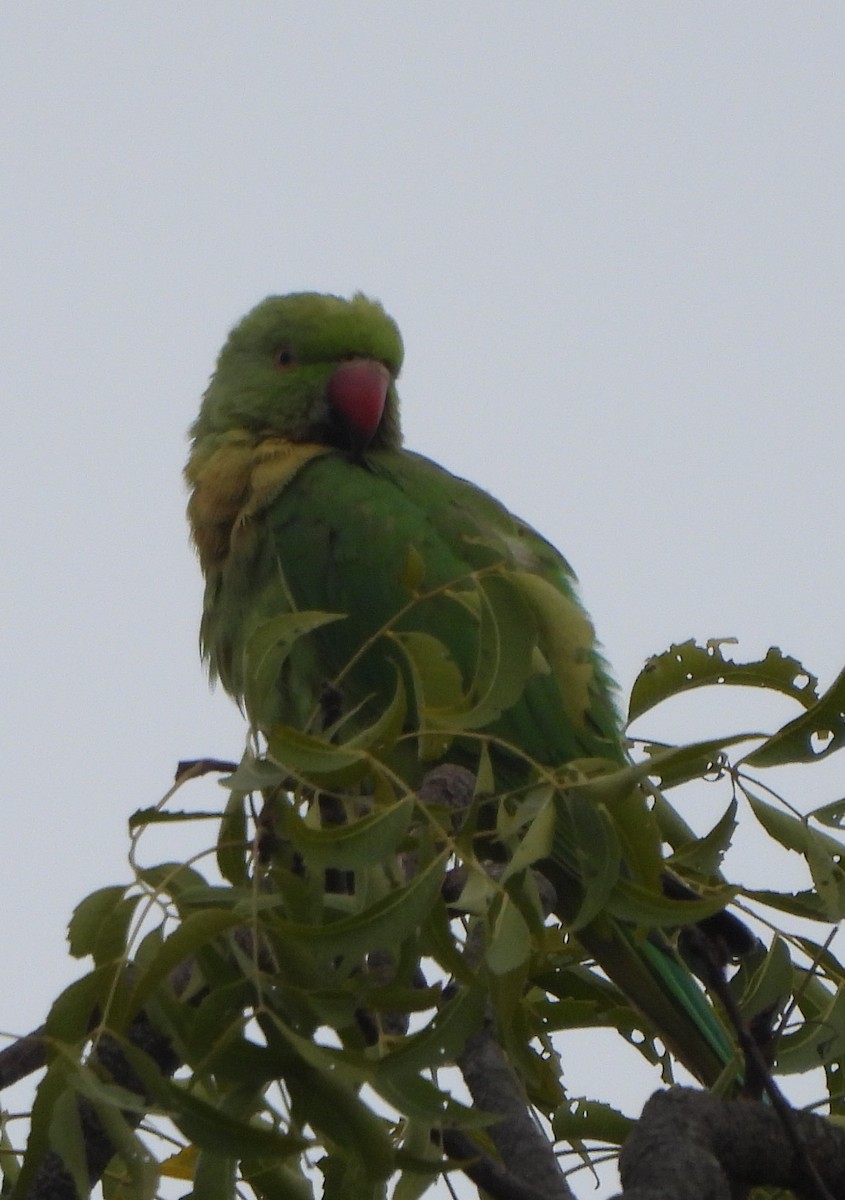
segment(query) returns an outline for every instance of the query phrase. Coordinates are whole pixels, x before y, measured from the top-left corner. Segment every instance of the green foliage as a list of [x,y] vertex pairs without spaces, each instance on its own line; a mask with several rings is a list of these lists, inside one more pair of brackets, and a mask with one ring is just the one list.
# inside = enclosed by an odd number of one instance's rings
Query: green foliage
[[[445,1124],[486,1142],[490,1116],[456,1099],[450,1072],[474,1034],[491,1024],[526,1093],[560,1141],[581,1157],[623,1140],[631,1120],[613,1107],[613,1096],[570,1096],[566,1084],[565,1034],[578,1029],[610,1028],[670,1078],[672,1036],[593,957],[608,938],[645,979],[657,980],[666,952],[647,938],[657,928],[674,944],[678,928],[711,915],[735,898],[772,928],[795,915],[833,926],[845,913],[840,800],[800,817],[747,774],[772,763],[806,762],[808,740],[827,727],[832,738],[816,759],[842,744],[842,678],[821,698],[811,674],[776,650],[756,664],[732,664],[717,646],[682,645],[651,661],[633,689],[630,713],[637,716],[691,687],[748,685],[789,695],[804,713],[778,731],[675,747],[650,747],[644,761],[626,766],[587,758],[554,770],[533,762],[528,784],[497,780],[490,725],[556,652],[549,633],[566,601],[515,572],[483,570],[468,578],[451,598],[478,619],[478,655],[468,679],[440,640],[425,633],[387,630],[400,659],[394,696],[368,728],[346,737],[343,719],[325,733],[280,726],[250,748],[222,785],[217,841],[186,862],[141,863],[149,833],[168,815],[206,829],[207,813],[148,810],[132,818],[132,881],[97,891],[79,905],[69,926],[70,952],[93,965],[56,1000],[49,1018],[49,1064],[35,1101],[26,1156],[3,1155],[7,1192],[23,1198],[44,1153],[58,1152],[83,1195],[86,1185],[80,1098],[94,1106],[115,1148],[106,1193],[131,1200],[154,1196],[161,1174],[193,1181],[196,1196],[309,1200],[322,1176],[325,1197],[415,1198],[446,1168],[436,1135]],[[788,1074],[822,1067],[833,1092],[845,1068],[845,972],[826,943],[785,928],[734,974],[731,988],[743,1013],[789,1012],[775,1046],[776,1070]],[[810,887],[800,894],[744,889],[719,873],[736,828],[750,814],[777,847],[805,859]],[[258,628],[247,650],[249,704],[261,707],[293,645],[338,615],[297,612]],[[660,789],[719,774],[732,794],[707,833],[696,837]],[[422,764],[446,757],[456,743],[474,748],[478,770],[474,795],[457,798],[457,774],[427,799],[415,785]],[[169,1044],[182,1067],[176,1078],[132,1032],[142,1011]],[[697,890],[700,899],[669,898],[660,885],[667,843],[671,870]],[[562,919],[545,912],[534,868],[551,863]],[[96,1051],[107,1043],[122,1050],[132,1076],[110,1077]],[[756,747],[734,767],[725,756],[727,747],[753,739]],[[419,587],[419,565],[410,559],[407,578]],[[685,1019],[693,1028],[700,1017],[693,1000]],[[735,1067],[727,1066],[722,1086],[736,1083]],[[142,1113],[149,1128],[141,1137],[134,1127]],[[179,1146],[155,1142],[157,1128]],[[732,1057],[727,1034],[721,1062]],[[837,1093],[831,1111],[845,1111]]]

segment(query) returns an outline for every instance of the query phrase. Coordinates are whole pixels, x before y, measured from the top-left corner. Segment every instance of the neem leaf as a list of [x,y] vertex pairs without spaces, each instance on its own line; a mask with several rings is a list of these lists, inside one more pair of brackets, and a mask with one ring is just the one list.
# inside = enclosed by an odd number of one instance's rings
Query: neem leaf
[[90,1031],[93,1015],[113,993],[116,974],[115,968],[112,964],[99,967],[71,984],[61,992],[52,1005],[46,1021],[47,1032],[50,1037],[62,1042],[71,1044],[84,1039]]
[[634,684],[629,701],[628,722],[633,721],[663,700],[696,688],[713,685],[758,687],[776,691],[797,701],[805,708],[810,708],[816,700],[816,678],[806,671],[799,661],[783,654],[777,647],[772,647],[761,661],[749,663],[737,663],[723,655],[720,644],[731,639],[709,641],[704,647],[691,640],[681,644],[674,644],[666,651],[649,659]]
[[488,923],[488,937],[485,952],[485,959],[490,970],[495,975],[501,975],[518,968],[527,960],[531,952],[531,935],[525,919],[507,893],[501,893],[492,907]]
[[845,670],[843,670],[825,694],[808,708],[805,713],[785,725],[759,747],[745,758],[745,762],[756,767],[767,767],[790,763],[814,762],[845,746]]
[[519,840],[511,857],[506,865],[501,877],[503,883],[512,876],[551,854],[554,841],[554,834],[557,817],[553,790],[550,785],[543,785],[534,789],[520,808],[527,808],[530,798],[533,814],[523,836]]
[[808,890],[795,893],[758,889],[737,888],[737,894],[745,898],[784,913],[806,919],[827,922],[827,914],[819,897],[815,891]]
[[708,833],[699,838],[693,838],[679,845],[668,861],[677,866],[682,865],[703,875],[713,875],[719,871],[723,857],[730,844],[737,825],[736,817],[737,807],[737,800],[732,798],[725,812]]
[[313,829],[290,808],[285,815],[285,831],[302,854],[309,867],[335,867],[349,869],[382,862],[393,853],[407,831],[414,808],[414,797],[408,797],[386,808],[344,825]]
[[620,845],[612,822],[606,810],[580,795],[567,794],[555,796],[557,819],[555,827],[552,858],[557,862],[565,863],[581,884],[583,895],[578,912],[568,926],[573,931],[580,929],[598,916],[607,906],[611,894],[619,879],[621,864]]
[[[730,737],[713,739],[678,747],[652,746],[646,747],[649,757],[637,766],[640,778],[649,776],[659,778],[662,789],[668,790],[692,779],[700,778],[718,768],[722,751],[761,735],[753,733],[745,733]],[[624,779],[622,772],[618,772],[609,780]]]
[[809,843],[805,854],[817,892],[823,904],[829,920],[834,924],[845,918],[845,875],[841,863],[842,854],[835,856],[814,837]]
[[178,906],[183,895],[187,893],[199,893],[209,888],[208,883],[201,874],[183,862],[169,862],[141,869],[138,873],[138,879],[157,893],[163,893],[171,896]]
[[841,799],[813,810],[807,815],[825,826],[845,831],[845,799]]
[[130,832],[154,824],[159,824],[195,822],[201,820],[219,820],[219,811],[208,811],[186,810],[176,811],[164,809],[158,806],[137,810],[130,815],[128,825]]
[[392,631],[387,635],[402,651],[410,671],[420,731],[419,754],[422,760],[436,759],[444,754],[451,740],[451,735],[436,731],[433,715],[438,709],[459,709],[467,707],[461,672],[443,643],[432,635],[415,631],[408,632]]
[[485,574],[476,581],[480,602],[480,622],[476,668],[470,691],[470,702],[468,707],[462,696],[460,704],[432,709],[432,722],[445,729],[478,729],[490,724],[519,699],[533,670],[532,655],[536,641],[536,632],[531,612],[509,574]]
[[197,1147],[192,1144],[183,1147],[176,1153],[170,1156],[160,1164],[160,1172],[163,1177],[189,1181],[193,1179],[198,1152]]
[[49,1129],[49,1140],[52,1148],[59,1157],[64,1168],[72,1178],[78,1196],[82,1197],[90,1193],[86,1153],[81,1120],[76,1095],[71,1089],[63,1091],[57,1098],[51,1114]]
[[16,1187],[16,1194],[24,1197],[30,1194],[34,1180],[44,1155],[50,1147],[51,1125],[54,1113],[68,1089],[67,1076],[73,1065],[66,1059],[60,1056],[49,1063],[46,1071],[37,1088],[30,1118],[30,1128],[26,1149]]
[[836,857],[845,855],[845,845],[837,839],[819,830],[812,829],[807,822],[768,803],[745,788],[745,795],[754,814],[767,833],[786,848],[805,855],[812,843]]
[[747,1016],[752,1016],[772,1007],[779,1007],[791,993],[793,988],[793,966],[788,947],[781,937],[775,936],[760,963],[750,973],[750,977],[746,982],[738,1001],[742,1012]]
[[223,879],[236,886],[245,886],[248,881],[247,858],[247,831],[243,795],[231,791],[222,817],[220,821],[216,852],[217,865]]
[[[343,1065],[344,1051],[332,1051],[298,1035],[275,1021],[263,1020],[262,1027],[270,1045],[287,1064],[284,1077],[290,1095],[292,1113],[299,1127],[309,1125],[361,1166],[368,1180],[387,1178],[395,1168],[395,1153],[387,1122],[373,1112],[359,1097],[344,1077]],[[371,1064],[365,1060],[361,1064],[368,1075],[371,1071]],[[331,1070],[331,1062],[339,1069]]]
[[241,1175],[260,1200],[313,1200],[314,1194],[310,1183],[299,1171],[277,1160],[268,1160],[257,1157],[249,1157],[240,1162]]
[[166,1106],[169,1115],[189,1139],[199,1147],[238,1158],[245,1154],[284,1158],[301,1152],[308,1143],[298,1135],[286,1134],[239,1119],[224,1112],[170,1080],[161,1078],[156,1091],[159,1102]]
[[845,1051],[845,990],[841,987],[832,992],[813,978],[801,982],[796,991],[796,998],[806,1020],[796,1033],[784,1035],[777,1043],[777,1071],[784,1074],[805,1073],[841,1057]]
[[220,784],[228,790],[242,795],[275,787],[283,783],[286,778],[286,772],[276,763],[255,754],[252,750],[248,749],[234,772],[230,775],[220,780]]
[[579,1098],[574,1101],[569,1101],[556,1110],[552,1117],[552,1128],[556,1139],[597,1141],[619,1146],[625,1142],[636,1122],[612,1107],[602,1102]]
[[336,785],[341,786],[357,782],[370,770],[370,760],[366,751],[347,745],[337,745],[324,738],[303,732],[290,726],[279,725],[273,728],[267,739],[268,756],[295,776],[318,786]]
[[478,1030],[483,1023],[488,999],[487,989],[475,977],[474,986],[459,989],[443,1006],[426,1026],[417,1032],[404,1037],[393,1052],[386,1055],[376,1063],[372,1084],[380,1090],[388,1080],[398,1087],[402,1080],[425,1071],[450,1065],[463,1050],[470,1035]]
[[529,608],[536,623],[540,649],[557,681],[569,718],[580,725],[591,705],[590,687],[594,680],[593,652],[595,643],[594,630],[588,617],[576,601],[568,597],[540,576],[529,572],[515,571],[507,573],[506,578],[516,586]]
[[102,888],[85,898],[75,909],[68,928],[68,937],[71,955],[80,958],[90,954],[98,965],[119,958],[125,952],[127,932],[141,895],[126,896],[126,888],[118,885]]
[[186,916],[172,934],[168,936],[137,978],[134,985],[131,1004],[134,1012],[140,1010],[158,985],[163,981],[172,969],[222,932],[242,923],[242,918],[231,910],[217,908],[198,911]]
[[611,915],[644,928],[658,928],[692,924],[720,912],[734,900],[737,891],[727,885],[708,890],[707,894],[695,899],[672,899],[621,877],[607,900],[607,910]]
[[243,675],[245,707],[252,719],[261,725],[261,716],[265,709],[274,710],[274,699],[281,669],[296,642],[317,628],[343,618],[345,614],[310,611],[294,611],[279,615],[259,624],[248,639],[244,651]]
[[397,679],[393,697],[388,705],[370,726],[364,729],[344,743],[347,748],[367,751],[375,755],[389,753],[403,729],[407,712],[407,702],[404,684],[397,668]]
[[343,955],[355,958],[374,949],[384,949],[399,944],[422,923],[440,891],[444,867],[450,852],[446,850],[413,878],[408,885],[387,894],[361,913],[319,925],[311,925],[282,921],[274,926],[274,934],[282,941],[287,939],[307,945],[312,953],[330,956]]

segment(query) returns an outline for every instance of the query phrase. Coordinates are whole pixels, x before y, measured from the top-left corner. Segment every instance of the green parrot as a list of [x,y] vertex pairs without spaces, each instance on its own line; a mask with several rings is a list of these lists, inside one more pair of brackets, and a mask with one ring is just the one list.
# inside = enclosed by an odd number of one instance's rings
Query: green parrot
[[[498,781],[515,788],[539,766],[554,771],[576,760],[625,765],[624,741],[610,677],[577,594],[573,571],[553,546],[491,496],[424,457],[403,448],[396,385],[404,350],[398,327],[378,303],[366,297],[300,293],[266,298],[240,321],[224,345],[191,432],[189,520],[206,582],[200,642],[212,674],[241,704],[246,697],[245,653],[257,629],[282,613],[340,614],[296,642],[252,722],[266,733],[279,723],[319,734],[331,709],[344,736],[367,727],[392,700],[399,675],[409,673],[407,650],[425,636],[448,652],[447,670],[470,682],[477,667],[484,619],[477,594],[464,589],[467,578],[483,580],[487,600],[508,615],[509,640],[531,639],[513,688],[499,689],[495,703],[478,705],[470,733],[440,743],[444,760],[478,765],[478,737],[485,737]],[[578,938],[622,991],[653,1021],[664,1040],[701,1080],[713,1083],[733,1051],[715,1012],[673,950],[602,913],[578,931]],[[565,846],[565,822],[560,823],[546,871],[557,889],[564,920],[579,910],[579,880]]]

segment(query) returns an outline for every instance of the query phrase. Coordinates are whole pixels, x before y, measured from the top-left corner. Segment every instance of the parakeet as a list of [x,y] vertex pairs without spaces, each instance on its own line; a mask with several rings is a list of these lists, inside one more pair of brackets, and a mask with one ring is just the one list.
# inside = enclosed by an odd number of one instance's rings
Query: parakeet
[[[325,720],[319,700],[329,684],[343,734],[364,728],[389,704],[401,675],[410,672],[402,640],[429,636],[448,651],[448,670],[468,681],[477,673],[486,598],[509,614],[513,640],[529,638],[524,670],[510,693],[499,688],[496,704],[479,701],[471,734],[488,736],[494,768],[511,784],[528,775],[532,762],[554,770],[577,759],[625,764],[624,743],[611,680],[576,592],[574,572],[550,543],[486,492],[403,447],[396,385],[404,350],[398,328],[379,303],[365,297],[299,293],[267,298],[241,320],[224,345],[195,422],[186,476],[191,490],[189,517],[206,584],[200,643],[212,673],[237,700],[245,699],[245,649],[263,622],[289,612],[338,614],[297,642],[252,721],[266,732],[279,723],[318,733]],[[608,918],[594,921],[577,935],[613,980],[652,1020],[691,1069],[707,1082],[717,1077],[730,1050],[722,1029],[686,970],[667,948],[657,949]],[[577,907],[578,882],[569,863],[552,851],[550,874],[571,907]],[[477,745],[470,736],[442,743],[447,760],[477,761]],[[462,585],[471,576],[485,580],[482,598]]]

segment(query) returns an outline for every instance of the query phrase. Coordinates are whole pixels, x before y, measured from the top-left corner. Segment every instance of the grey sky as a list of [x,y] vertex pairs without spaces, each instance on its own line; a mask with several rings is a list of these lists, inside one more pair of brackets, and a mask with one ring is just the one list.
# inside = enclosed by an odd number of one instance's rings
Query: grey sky
[[[6,993],[0,1025],[17,1033],[39,1021],[54,993],[77,972],[65,957],[64,926],[74,903],[97,886],[125,879],[126,816],[160,797],[180,757],[239,754],[243,724],[231,701],[208,692],[196,652],[201,583],[187,540],[181,479],[185,437],[222,338],[239,315],[265,294],[303,288],[376,294],[400,323],[408,350],[401,385],[407,443],[490,490],[546,534],[572,561],[617,677],[626,690],[647,654],[690,636],[738,635],[747,656],[778,642],[830,682],[843,663],[843,284],[845,9],[840,3],[550,3],[199,2],[114,4],[7,0],[0,9],[0,132],[4,181],[0,203],[0,391],[3,407],[3,802],[0,817],[4,862]],[[651,732],[686,737],[765,721],[758,705],[683,706],[650,724]],[[801,782],[808,807],[845,793],[843,765],[836,760]]]

